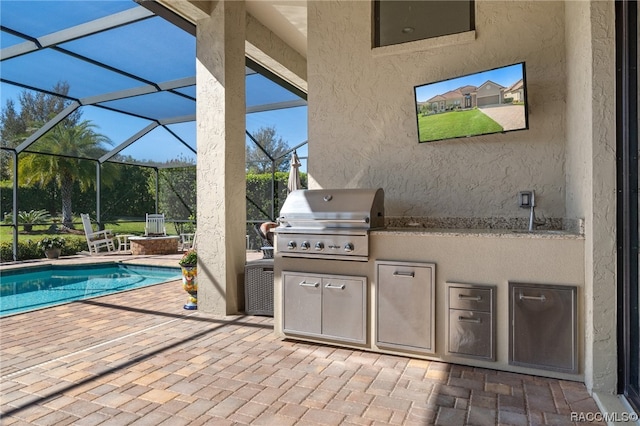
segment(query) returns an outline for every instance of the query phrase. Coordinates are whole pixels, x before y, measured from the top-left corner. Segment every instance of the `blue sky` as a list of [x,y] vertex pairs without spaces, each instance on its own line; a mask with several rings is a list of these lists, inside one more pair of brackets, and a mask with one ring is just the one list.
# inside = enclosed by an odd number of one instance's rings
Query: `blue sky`
[[[160,18],[153,18],[61,44],[65,49],[141,77],[153,83],[165,82],[195,75],[195,41],[192,36]],[[50,49],[44,49],[33,53],[8,59],[2,62],[2,77],[7,80],[51,90],[57,82],[66,81],[70,86],[70,96],[81,98],[143,86],[143,82],[99,68]],[[138,7],[134,1],[22,1],[2,0],[0,4],[3,25],[31,36],[39,37],[120,11]],[[247,115],[247,129],[253,133],[261,127],[275,127],[278,135],[292,147],[307,139],[307,119],[306,106]],[[97,127],[97,131],[108,136],[116,147],[150,124],[148,120],[116,113],[93,106],[85,106],[81,108],[83,119],[92,121]],[[156,128],[122,152],[139,160],[163,161],[183,155],[192,156],[191,152],[165,130]],[[112,105],[131,110],[141,105],[151,112],[148,116],[160,119],[176,116],[195,114],[195,105],[181,97],[159,94],[135,97],[129,100],[114,101]],[[247,77],[247,106],[298,99],[296,96],[261,76]],[[195,148],[196,126],[194,122],[168,126],[171,130]],[[13,99],[19,108],[18,95],[25,89],[3,82],[0,86],[0,102],[3,109],[8,99]],[[3,48],[22,42],[21,38],[2,32],[0,43]],[[194,89],[185,89],[190,95],[195,96]],[[301,149],[298,154],[306,156],[306,149]]]
[[506,87],[508,87],[522,78],[523,78],[523,64],[516,64],[508,66],[481,72],[433,83],[429,83],[415,87],[416,102],[423,102],[435,96],[458,88],[467,85],[479,86],[489,80]]

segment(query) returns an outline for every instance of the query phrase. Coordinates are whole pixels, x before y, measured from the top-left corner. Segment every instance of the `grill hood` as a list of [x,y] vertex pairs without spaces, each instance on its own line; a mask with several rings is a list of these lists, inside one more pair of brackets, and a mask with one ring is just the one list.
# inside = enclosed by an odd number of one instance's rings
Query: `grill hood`
[[384,192],[382,188],[376,189],[333,189],[311,190],[297,190],[289,194],[282,207],[279,218],[280,225],[275,232],[298,229],[354,229],[365,230],[384,227]]

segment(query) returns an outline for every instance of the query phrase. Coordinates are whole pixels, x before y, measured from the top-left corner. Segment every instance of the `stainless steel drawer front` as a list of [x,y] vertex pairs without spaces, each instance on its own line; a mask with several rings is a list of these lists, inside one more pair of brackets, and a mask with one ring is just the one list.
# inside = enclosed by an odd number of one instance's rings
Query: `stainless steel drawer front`
[[380,263],[378,267],[377,284],[377,326],[376,343],[381,346],[397,347],[426,352],[434,352],[434,336],[433,329],[434,313],[433,309],[434,297],[433,267],[407,266],[400,264],[386,264]]
[[321,335],[321,329],[322,313],[321,309],[322,297],[321,279],[317,277],[301,275],[288,274],[283,275],[284,283],[284,319],[283,327],[284,331],[302,332],[310,334]]
[[449,352],[459,354],[491,359],[493,346],[492,320],[491,313],[449,309]]
[[360,343],[366,343],[366,283],[365,279],[353,280],[334,278],[323,278],[322,282],[323,288],[322,319],[322,334],[327,337]]
[[577,357],[577,307],[576,298],[577,288],[573,286],[558,286],[523,284],[510,283],[510,364],[573,373],[578,372]]
[[491,290],[487,289],[457,287],[453,286],[449,288],[449,307],[455,309],[471,310],[475,311],[490,312],[492,307]]

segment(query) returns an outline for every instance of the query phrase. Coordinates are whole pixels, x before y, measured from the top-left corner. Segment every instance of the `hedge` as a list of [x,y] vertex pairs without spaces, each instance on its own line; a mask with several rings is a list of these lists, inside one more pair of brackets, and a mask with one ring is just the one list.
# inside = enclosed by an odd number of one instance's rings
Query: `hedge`
[[[20,261],[32,259],[40,259],[45,257],[43,250],[37,246],[37,240],[27,240],[26,242],[18,241],[18,247],[17,260]],[[66,243],[61,252],[61,256],[71,256],[83,251],[88,251],[88,247],[85,238],[71,237],[66,239],[65,237]],[[13,244],[10,242],[2,242],[0,245],[0,262],[6,262],[13,261]]]

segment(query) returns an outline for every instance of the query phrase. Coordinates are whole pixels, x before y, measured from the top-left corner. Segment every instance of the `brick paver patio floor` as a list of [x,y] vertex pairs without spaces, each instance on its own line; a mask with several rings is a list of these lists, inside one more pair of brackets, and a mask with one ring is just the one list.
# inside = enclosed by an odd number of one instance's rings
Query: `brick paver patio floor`
[[0,319],[0,381],[2,425],[219,425],[244,424],[267,425],[430,425],[490,425],[571,424],[571,413],[599,413],[597,406],[581,383],[564,381],[291,341],[283,341],[272,334],[273,318],[253,316],[218,317],[182,309],[186,296],[178,281]]

